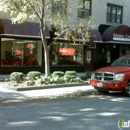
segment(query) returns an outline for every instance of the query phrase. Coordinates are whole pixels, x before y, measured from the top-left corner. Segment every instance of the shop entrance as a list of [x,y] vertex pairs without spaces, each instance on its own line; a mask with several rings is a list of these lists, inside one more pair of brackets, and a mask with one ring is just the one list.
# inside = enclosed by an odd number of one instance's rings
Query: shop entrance
[[85,51],[84,63],[85,71],[92,71],[93,69],[93,50],[89,48],[86,48]]
[[119,46],[117,45],[108,45],[107,48],[107,66],[108,66],[118,58],[119,58]]

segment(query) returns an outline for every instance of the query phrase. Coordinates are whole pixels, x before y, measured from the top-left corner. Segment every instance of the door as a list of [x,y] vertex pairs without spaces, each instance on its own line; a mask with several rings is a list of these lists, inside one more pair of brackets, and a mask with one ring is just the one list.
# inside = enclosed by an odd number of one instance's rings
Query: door
[[85,51],[85,56],[84,63],[85,71],[92,71],[93,67],[93,53],[92,49],[88,48],[86,48]]

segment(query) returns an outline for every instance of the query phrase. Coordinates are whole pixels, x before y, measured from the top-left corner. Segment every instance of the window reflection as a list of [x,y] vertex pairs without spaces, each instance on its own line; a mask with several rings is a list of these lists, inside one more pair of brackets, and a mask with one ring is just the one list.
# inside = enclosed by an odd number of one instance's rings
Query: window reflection
[[54,43],[52,47],[52,64],[53,66],[60,65],[83,65],[83,45],[71,43]]
[[42,54],[41,56],[42,48],[41,50],[42,46],[41,41],[37,41],[25,40],[16,39],[2,38],[1,43],[1,66],[41,66],[42,64]]

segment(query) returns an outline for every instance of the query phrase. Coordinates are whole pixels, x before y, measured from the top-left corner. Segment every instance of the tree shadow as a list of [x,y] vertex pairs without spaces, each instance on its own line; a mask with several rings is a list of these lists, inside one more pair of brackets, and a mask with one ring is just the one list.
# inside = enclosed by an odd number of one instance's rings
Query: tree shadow
[[129,107],[130,105],[129,98],[117,95],[118,94],[112,94],[108,95],[92,95],[76,97],[67,98],[49,99],[32,100],[28,100],[20,102],[1,103],[0,106],[0,118],[1,116],[0,123],[0,129],[5,130],[9,129],[12,130],[66,130],[96,130],[94,129],[101,130],[113,130],[118,129],[118,123],[119,119],[124,118],[126,119],[124,120],[129,120]]

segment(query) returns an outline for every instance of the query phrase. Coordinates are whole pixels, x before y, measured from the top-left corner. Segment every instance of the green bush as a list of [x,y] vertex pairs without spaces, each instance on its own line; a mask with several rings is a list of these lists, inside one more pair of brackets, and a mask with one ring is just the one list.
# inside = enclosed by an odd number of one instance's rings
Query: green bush
[[67,83],[74,83],[78,82],[76,83],[82,82],[81,78],[79,77],[74,76],[76,77],[67,77],[65,76],[64,78],[64,82]]
[[66,77],[76,77],[77,75],[76,71],[66,71],[65,74]]
[[90,79],[93,72],[94,71],[89,71],[85,73],[87,74],[86,75],[87,79]]
[[10,74],[10,81],[14,81],[18,83],[18,82],[22,82],[24,79],[24,74],[21,72],[14,72]]
[[64,79],[63,75],[62,77],[55,76],[57,77],[45,76],[41,78],[41,84],[63,84],[64,82],[63,77]]
[[43,76],[41,79],[41,84],[50,84],[52,82],[51,77],[52,76]]
[[27,80],[29,81],[25,81],[24,84],[24,85],[31,86],[35,85],[35,81],[31,80]]
[[32,80],[35,80],[36,78],[40,78],[41,74],[41,72],[37,71],[31,71],[27,73],[27,77]]
[[15,85],[18,85],[18,82],[24,81],[23,84],[29,86],[35,86],[33,85],[37,86],[45,84],[47,85],[47,84],[49,85],[50,84],[54,85],[52,84],[61,84],[74,83],[78,82],[76,83],[82,82],[81,78],[77,76],[76,72],[74,71],[66,71],[65,73],[61,71],[57,71],[53,72],[52,76],[41,76],[41,72],[37,71],[32,71],[28,72],[26,77],[23,76],[25,75],[21,72],[14,72],[11,74],[10,75],[10,81],[16,81],[17,84]]
[[60,71],[55,71],[52,73],[52,77],[63,77],[64,76],[64,72]]

